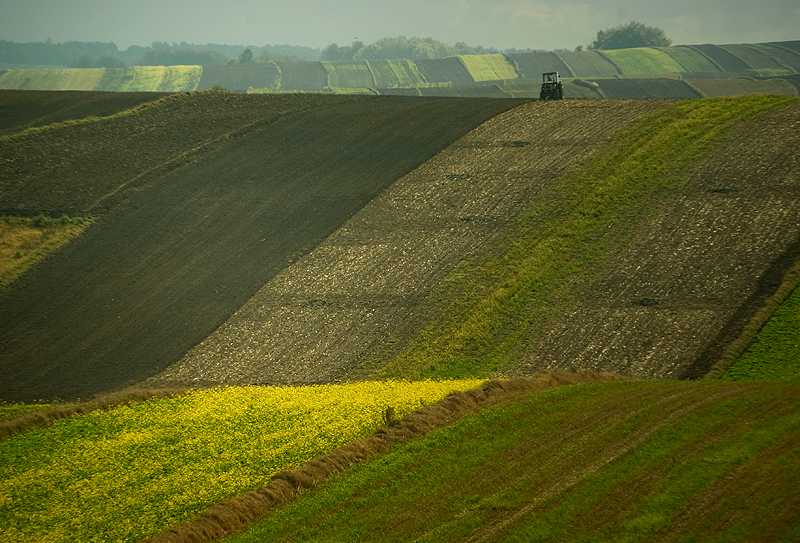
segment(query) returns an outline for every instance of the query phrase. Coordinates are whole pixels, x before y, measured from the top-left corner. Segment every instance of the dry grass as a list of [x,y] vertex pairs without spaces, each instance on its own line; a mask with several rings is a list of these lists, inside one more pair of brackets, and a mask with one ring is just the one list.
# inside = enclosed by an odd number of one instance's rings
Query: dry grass
[[118,392],[102,395],[88,401],[63,404],[58,404],[47,408],[25,413],[7,420],[0,421],[0,440],[16,436],[29,431],[46,427],[51,425],[57,421],[82,415],[99,410],[107,410],[121,405],[139,403],[153,399],[171,397],[186,393],[188,389],[173,388],[169,389],[144,389],[130,388]]
[[37,262],[41,260],[70,239],[77,236],[92,222],[88,219],[63,217],[58,220],[40,216],[31,218],[19,217],[0,217],[0,289],[4,288]]

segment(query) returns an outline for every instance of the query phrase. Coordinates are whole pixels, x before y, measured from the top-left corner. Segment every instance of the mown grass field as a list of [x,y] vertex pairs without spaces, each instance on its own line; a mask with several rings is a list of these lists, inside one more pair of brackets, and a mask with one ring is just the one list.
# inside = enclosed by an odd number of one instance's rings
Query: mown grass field
[[31,218],[19,217],[0,217],[0,290],[17,278],[29,268],[44,258],[72,238],[77,236],[92,223],[89,219],[64,217],[56,219],[40,216]]
[[9,70],[0,76],[0,89],[16,89],[25,90],[29,89],[44,90],[93,90],[104,77],[105,69],[101,68],[91,69],[78,69],[64,68],[66,69],[42,70]]
[[374,60],[367,62],[375,77],[377,87],[382,88],[411,88],[427,84],[425,79],[419,71],[413,60]]
[[372,88],[375,84],[372,72],[369,65],[365,61],[355,62],[331,62],[323,61],[322,65],[328,73],[328,86],[333,88],[354,89]]
[[[692,166],[705,157],[728,136],[737,123],[796,102],[789,97],[754,96],[678,102],[659,110],[616,136],[607,151],[595,157],[557,183],[537,207],[521,214],[506,236],[488,254],[463,261],[436,289],[420,312],[425,320],[410,337],[401,339],[378,356],[375,362],[379,375],[408,378],[453,378],[461,376],[488,376],[508,371],[517,364],[523,346],[546,331],[551,320],[568,306],[626,244],[644,218],[674,191],[682,187]],[[616,233],[613,237],[604,236],[612,226]]]
[[514,68],[505,55],[499,54],[493,54],[491,55],[462,55],[458,57],[463,63],[475,81],[488,81],[516,79],[519,75]]
[[653,74],[676,73],[686,72],[686,69],[670,56],[659,49],[646,47],[648,48],[618,49],[620,50],[605,50],[600,53],[609,59],[621,69],[624,74]]
[[218,500],[254,489],[269,480],[277,472],[297,466],[381,427],[388,407],[398,418],[451,392],[476,387],[481,381],[466,380],[455,382],[374,382],[306,387],[255,387],[215,389],[92,413],[0,442],[0,524],[4,541],[137,541],[174,523],[191,517]]
[[676,46],[674,47],[662,47],[657,49],[667,54],[684,67],[686,72],[720,72],[719,67],[712,62],[706,57],[701,54],[696,50],[685,46]]
[[198,85],[203,68],[199,66],[134,66],[133,71],[133,78],[123,85],[123,92],[155,91],[160,92],[178,92],[186,90],[194,90]]
[[800,419],[797,415],[798,382],[750,384],[668,382],[664,381],[575,385],[533,394],[524,400],[482,411],[395,449],[373,461],[353,467],[272,514],[243,535],[226,540],[238,543],[261,541],[629,541],[794,541],[800,534],[798,519],[800,466],[795,457],[800,441]]

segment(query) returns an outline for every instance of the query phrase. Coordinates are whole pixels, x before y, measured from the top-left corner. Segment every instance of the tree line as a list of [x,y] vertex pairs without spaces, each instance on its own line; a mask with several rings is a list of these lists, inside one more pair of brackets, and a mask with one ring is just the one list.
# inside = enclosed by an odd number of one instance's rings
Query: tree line
[[[0,64],[67,66],[83,68],[108,67],[124,67],[128,65],[193,65],[214,66],[228,64],[276,61],[309,60],[342,61],[392,59],[434,59],[473,54],[512,53],[523,53],[535,51],[531,49],[509,49],[502,51],[492,47],[470,46],[463,41],[451,46],[434,38],[386,37],[368,45],[357,40],[343,47],[333,43],[322,50],[301,46],[279,45],[266,45],[262,47],[236,45],[153,42],[149,47],[133,46],[121,52],[114,43],[72,41],[55,45],[51,40],[33,43],[17,43],[0,39]],[[599,31],[594,41],[586,46],[587,49],[613,49],[652,46],[669,46],[671,42],[662,29],[633,21],[608,29]],[[578,46],[575,50],[582,50],[584,46]]]

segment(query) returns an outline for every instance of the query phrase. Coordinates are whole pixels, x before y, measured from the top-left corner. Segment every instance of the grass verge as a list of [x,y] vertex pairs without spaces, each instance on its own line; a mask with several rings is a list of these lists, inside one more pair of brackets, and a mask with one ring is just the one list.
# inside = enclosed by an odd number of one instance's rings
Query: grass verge
[[136,541],[200,513],[204,508],[227,497],[250,491],[266,483],[276,473],[302,464],[381,427],[391,406],[391,419],[401,417],[426,404],[434,403],[449,393],[475,387],[481,381],[469,380],[454,382],[381,382],[305,387],[259,387],[215,389],[101,411],[57,422],[49,427],[0,441],[0,520],[4,541]]
[[71,239],[79,235],[91,224],[91,219],[80,217],[71,218],[66,216],[56,219],[40,216],[30,218],[22,217],[8,217],[0,217],[0,289],[4,288],[31,267]]
[[677,101],[618,134],[603,152],[567,174],[540,201],[537,207],[521,214],[506,231],[505,238],[483,253],[463,262],[445,278],[423,302],[417,325],[376,357],[371,370],[387,377],[428,378],[454,378],[467,375],[488,377],[512,369],[522,358],[521,351],[535,342],[538,337],[599,274],[605,265],[629,242],[642,220],[659,209],[670,196],[684,185],[693,166],[729,136],[738,123],[797,101],[788,98],[763,96]]
[[255,541],[654,541],[688,541],[702,533],[704,540],[723,541],[790,540],[797,530],[799,496],[793,487],[800,476],[800,465],[792,459],[800,442],[800,420],[796,415],[797,382],[748,384],[660,381],[576,385],[530,395],[525,399],[484,410],[398,447],[372,461],[352,467],[306,493],[252,527],[248,532],[225,541],[240,543]]

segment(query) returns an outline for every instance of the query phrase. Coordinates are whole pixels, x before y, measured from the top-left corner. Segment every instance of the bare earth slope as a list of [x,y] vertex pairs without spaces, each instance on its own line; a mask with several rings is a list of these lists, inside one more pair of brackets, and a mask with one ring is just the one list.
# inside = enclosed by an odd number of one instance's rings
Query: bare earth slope
[[518,345],[529,355],[519,372],[526,373],[545,368],[580,367],[641,377],[696,378],[703,376],[740,332],[747,320],[778,287],[784,273],[800,255],[800,107],[795,106],[742,126],[738,134],[717,149],[713,156],[696,170],[685,189],[642,230],[607,272],[544,338]]
[[407,321],[420,301],[458,262],[488,240],[570,165],[587,157],[611,134],[663,104],[657,101],[566,101],[555,103],[529,103],[490,120],[387,189],[308,256],[295,263],[270,281],[218,330],[161,375],[150,381],[154,384],[191,384],[304,383],[331,381],[358,370],[358,365],[403,322]]
[[[321,242],[386,187],[489,118],[516,105],[520,101],[313,97],[230,97],[202,95],[177,99],[168,115],[129,116],[119,120],[55,129],[1,143],[0,159],[11,165],[0,178],[0,208],[34,211],[86,209],[103,215],[87,232],[4,291],[0,295],[0,399],[8,400],[85,397],[140,381],[163,369],[205,338],[286,265]],[[214,116],[215,99],[231,101],[228,113]]]

